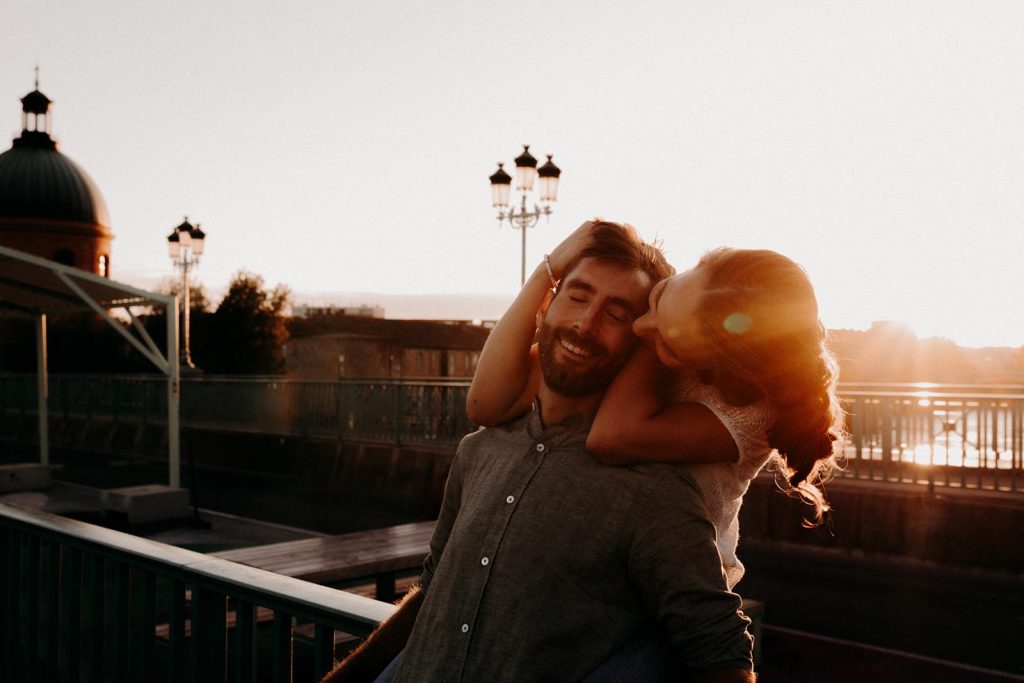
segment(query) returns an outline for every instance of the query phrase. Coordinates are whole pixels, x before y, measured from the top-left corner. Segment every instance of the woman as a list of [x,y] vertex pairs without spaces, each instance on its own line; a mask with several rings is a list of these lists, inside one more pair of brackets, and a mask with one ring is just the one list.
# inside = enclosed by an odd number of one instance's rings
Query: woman
[[[665,461],[691,464],[716,526],[723,566],[730,589],[742,577],[743,568],[736,556],[739,507],[751,480],[770,459],[784,480],[784,489],[814,505],[813,523],[820,523],[829,509],[819,486],[834,468],[842,435],[842,414],[835,391],[835,362],[827,348],[814,292],[805,272],[791,260],[773,251],[723,248],[707,253],[694,268],[662,280],[651,290],[649,311],[633,322],[633,330],[646,342],[613,381],[596,415],[586,446],[602,461],[611,464]],[[499,423],[525,412],[536,391],[538,375],[536,353],[531,349],[538,311],[545,305],[564,269],[605,223],[598,221],[585,223],[556,248],[537,269],[493,331],[484,348],[467,400],[468,417],[485,426]]]

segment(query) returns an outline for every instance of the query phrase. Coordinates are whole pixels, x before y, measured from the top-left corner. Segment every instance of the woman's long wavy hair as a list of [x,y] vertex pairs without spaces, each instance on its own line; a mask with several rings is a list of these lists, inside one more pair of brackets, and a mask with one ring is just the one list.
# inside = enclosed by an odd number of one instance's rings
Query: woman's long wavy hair
[[766,395],[776,410],[776,419],[768,434],[769,445],[779,453],[772,466],[782,475],[780,485],[788,494],[800,497],[815,507],[815,516],[805,524],[821,524],[829,509],[821,486],[836,470],[845,436],[843,413],[836,392],[837,364],[826,344],[826,331],[819,318],[816,296],[807,274],[798,264],[774,251],[722,248],[707,253],[696,266],[707,274],[705,290],[698,312],[703,330],[715,350],[711,362],[712,381],[728,402],[743,406]]

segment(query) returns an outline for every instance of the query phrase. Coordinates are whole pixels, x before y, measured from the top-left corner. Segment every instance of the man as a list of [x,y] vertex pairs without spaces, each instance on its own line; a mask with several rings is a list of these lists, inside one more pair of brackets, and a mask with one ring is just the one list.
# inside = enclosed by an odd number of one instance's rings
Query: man
[[399,651],[395,681],[582,680],[656,623],[667,634],[691,681],[752,681],[748,620],[739,613],[740,598],[726,590],[712,527],[699,492],[686,470],[673,465],[602,466],[586,451],[585,442],[593,416],[610,381],[638,343],[631,329],[633,320],[646,309],[649,289],[663,274],[664,259],[629,228],[600,222],[593,230],[593,241],[567,269],[540,322],[541,379],[533,411],[518,420],[466,436],[451,467],[442,508],[422,577],[422,589],[407,596],[395,614],[329,676],[327,681],[372,680]]

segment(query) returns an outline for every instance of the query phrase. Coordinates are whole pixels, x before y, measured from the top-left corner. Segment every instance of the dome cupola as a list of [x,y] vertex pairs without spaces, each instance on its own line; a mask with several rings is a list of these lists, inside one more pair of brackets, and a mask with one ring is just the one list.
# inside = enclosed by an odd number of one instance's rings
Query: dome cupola
[[96,184],[80,166],[59,151],[57,142],[52,137],[51,100],[39,90],[37,73],[35,89],[21,98],[23,130],[10,149],[0,155],[0,244],[109,277],[111,231],[107,208]]

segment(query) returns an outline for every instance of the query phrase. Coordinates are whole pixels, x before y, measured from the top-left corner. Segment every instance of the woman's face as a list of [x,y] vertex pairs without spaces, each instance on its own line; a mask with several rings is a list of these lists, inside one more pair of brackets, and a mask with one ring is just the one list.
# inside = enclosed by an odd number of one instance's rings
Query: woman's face
[[698,310],[706,284],[707,274],[703,269],[698,267],[660,281],[650,292],[648,312],[634,322],[633,331],[655,350],[661,362],[670,367],[700,367],[710,355],[711,346],[702,332]]

